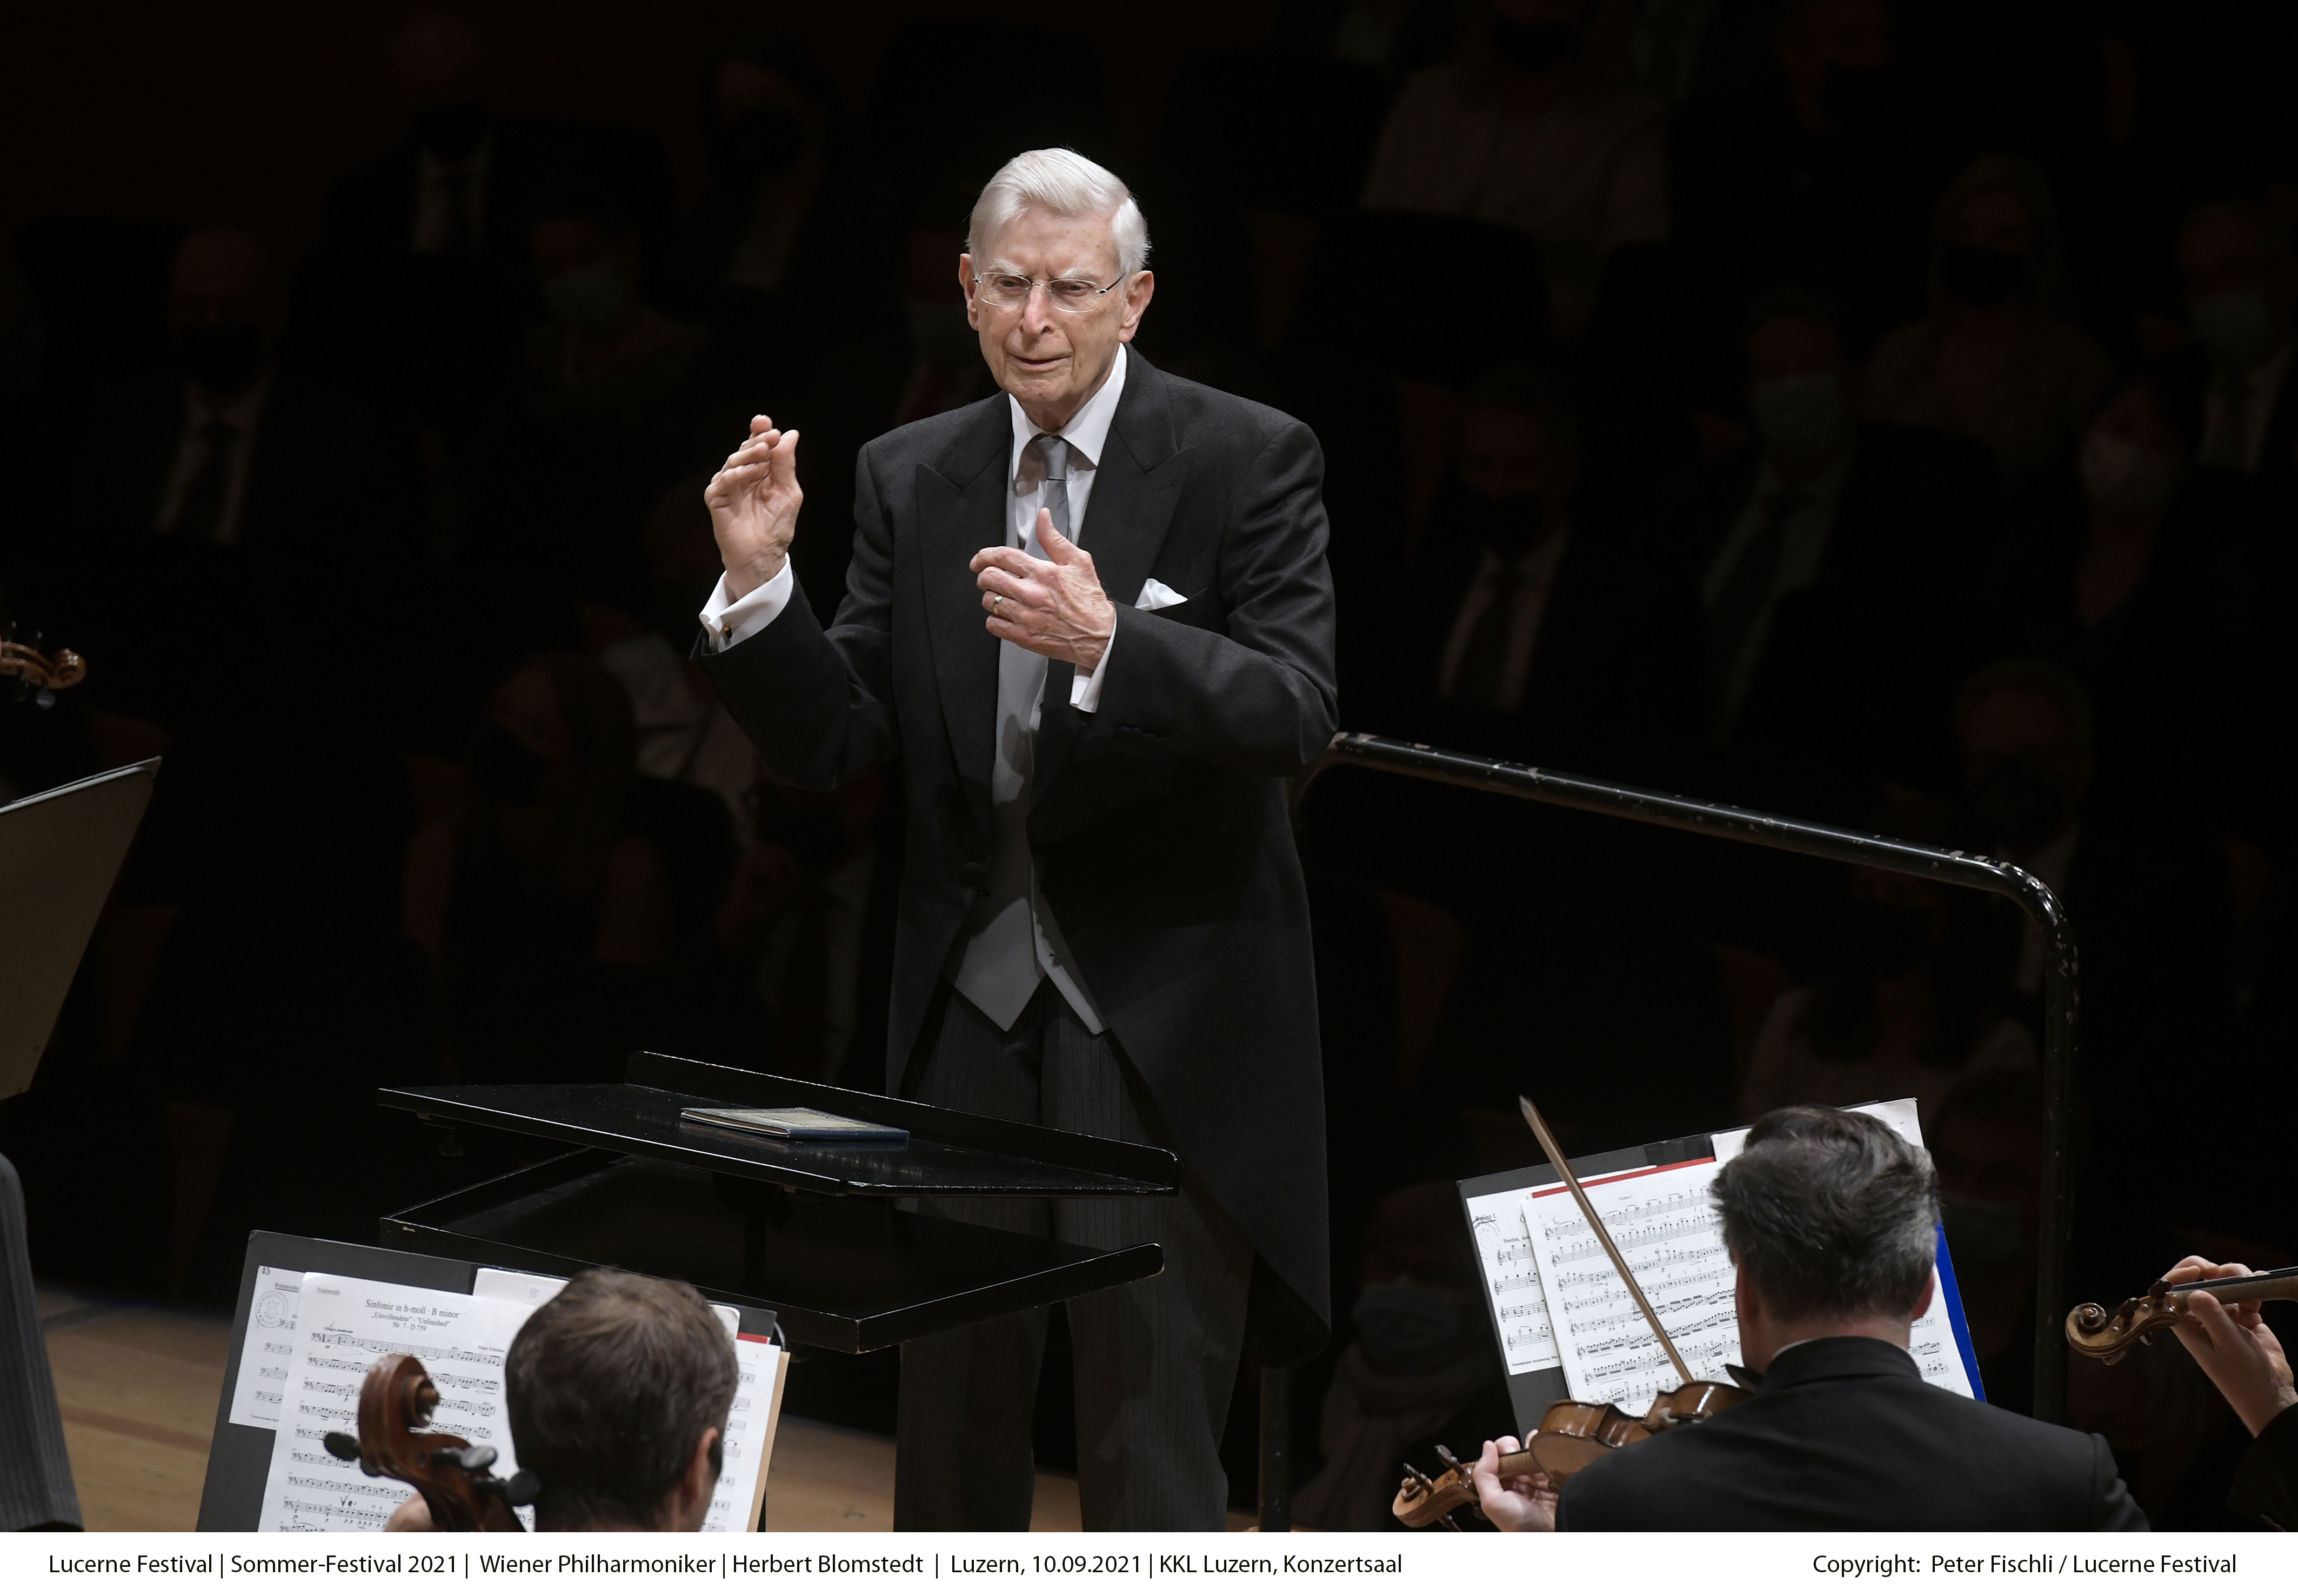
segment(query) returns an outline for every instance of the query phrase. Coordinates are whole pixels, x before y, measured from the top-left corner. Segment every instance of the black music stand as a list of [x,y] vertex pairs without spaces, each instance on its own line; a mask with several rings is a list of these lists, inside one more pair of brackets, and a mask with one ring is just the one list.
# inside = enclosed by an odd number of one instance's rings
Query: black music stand
[[[1110,1252],[913,1212],[899,1200],[932,1195],[1156,1196],[1178,1190],[1179,1162],[1165,1149],[1061,1132],[814,1083],[641,1052],[618,1084],[384,1088],[377,1101],[435,1121],[485,1126],[571,1144],[574,1151],[384,1218],[382,1245],[492,1267],[563,1276],[596,1265],[689,1281],[715,1301],[773,1311],[789,1340],[853,1354],[1158,1275],[1162,1249],[1151,1243]],[[783,1142],[684,1125],[679,1112],[687,1106],[811,1107],[899,1127],[912,1133],[905,1146]]]

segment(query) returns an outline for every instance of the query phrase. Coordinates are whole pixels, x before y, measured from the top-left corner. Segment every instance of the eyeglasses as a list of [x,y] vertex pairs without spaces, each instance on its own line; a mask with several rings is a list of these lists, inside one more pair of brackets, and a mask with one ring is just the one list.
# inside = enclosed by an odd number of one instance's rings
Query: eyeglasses
[[980,301],[1002,310],[1020,309],[1028,303],[1033,290],[1042,285],[1053,308],[1072,315],[1095,308],[1106,294],[1125,280],[1125,273],[1104,286],[1085,279],[1060,278],[1041,281],[1015,273],[992,272],[987,275],[976,275],[973,279]]

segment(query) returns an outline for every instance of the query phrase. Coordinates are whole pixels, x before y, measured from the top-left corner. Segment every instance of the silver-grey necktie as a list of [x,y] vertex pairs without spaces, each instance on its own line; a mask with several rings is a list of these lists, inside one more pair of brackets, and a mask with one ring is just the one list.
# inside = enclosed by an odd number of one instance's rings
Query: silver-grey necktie
[[[1049,660],[1045,657],[1001,640],[992,783],[993,851],[983,897],[968,919],[953,985],[1003,1030],[1012,1028],[1046,974],[1045,955],[1062,956],[1059,937],[1035,900],[1034,864],[1027,831],[1036,741]],[[1042,506],[1062,537],[1073,537],[1068,492],[1069,447],[1062,439],[1040,434],[1023,449],[1014,487],[1023,494],[1043,486]],[[1007,536],[1034,558],[1046,558],[1033,525],[1025,538],[1011,528]],[[1041,950],[1041,931],[1052,935],[1052,947]],[[1087,1013],[1087,1022],[1099,1030],[1097,1018]]]

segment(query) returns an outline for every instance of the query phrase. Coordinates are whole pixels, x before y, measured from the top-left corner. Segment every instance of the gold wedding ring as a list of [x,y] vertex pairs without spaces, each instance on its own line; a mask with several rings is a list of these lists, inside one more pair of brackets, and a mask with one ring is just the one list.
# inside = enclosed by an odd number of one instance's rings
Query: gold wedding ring
[[1002,610],[1003,594],[992,594],[992,615],[999,619],[1003,618]]

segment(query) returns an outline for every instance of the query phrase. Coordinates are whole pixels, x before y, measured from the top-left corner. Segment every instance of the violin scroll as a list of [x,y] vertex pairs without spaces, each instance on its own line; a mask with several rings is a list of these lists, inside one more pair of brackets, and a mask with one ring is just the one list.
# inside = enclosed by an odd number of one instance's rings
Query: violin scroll
[[2298,1267],[2264,1272],[2190,1281],[2175,1286],[2158,1278],[2142,1296],[2128,1299],[2111,1313],[2098,1303],[2081,1303],[2069,1312],[2064,1328],[2068,1342],[2072,1350],[2111,1365],[2122,1360],[2132,1345],[2146,1344],[2153,1334],[2176,1327],[2188,1316],[2187,1295],[2203,1289],[2221,1303],[2298,1299]]
[[35,695],[41,708],[52,707],[55,691],[79,684],[87,674],[84,658],[68,649],[42,652],[40,633],[30,632],[29,641],[21,640],[15,622],[0,623],[0,678],[12,679],[18,699]]

